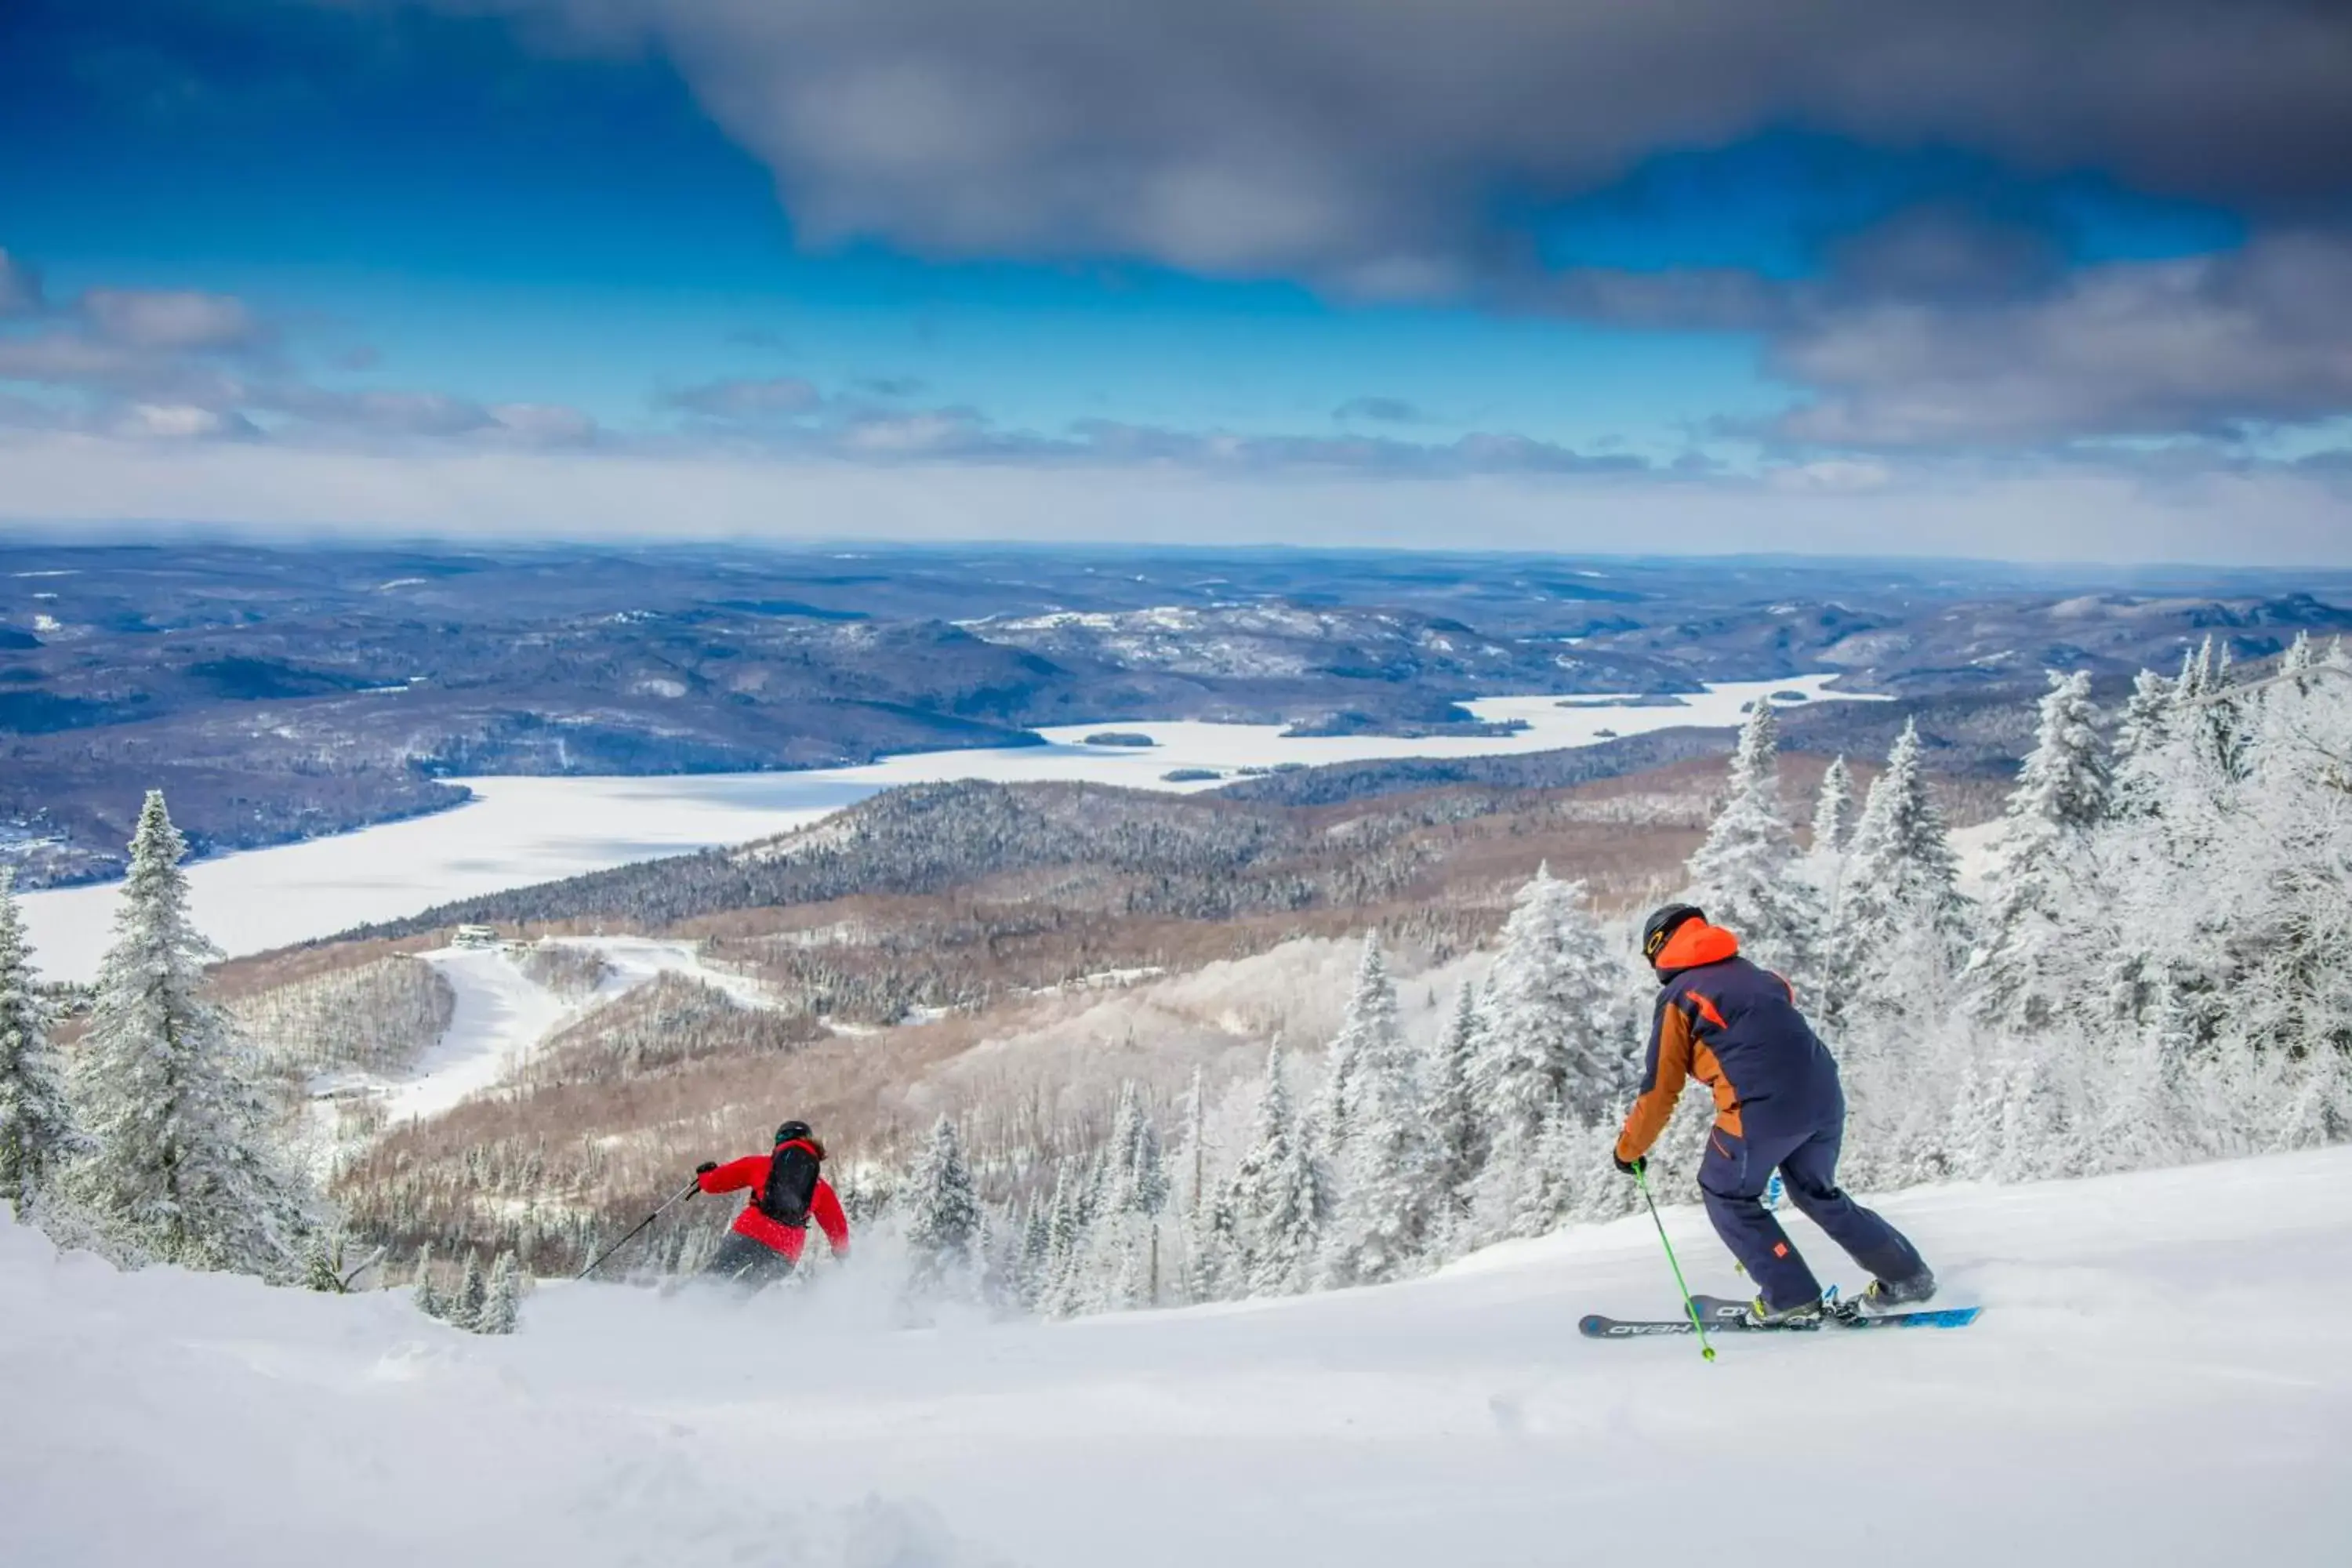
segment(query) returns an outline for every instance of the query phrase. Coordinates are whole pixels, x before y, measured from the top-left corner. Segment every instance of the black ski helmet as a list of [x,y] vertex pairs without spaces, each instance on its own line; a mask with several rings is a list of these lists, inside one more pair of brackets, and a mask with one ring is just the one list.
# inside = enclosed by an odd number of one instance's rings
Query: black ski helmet
[[1649,916],[1643,926],[1642,947],[1643,957],[1654,966],[1661,953],[1675,931],[1691,920],[1705,921],[1704,910],[1691,905],[1675,903],[1662,907]]
[[776,1146],[797,1141],[814,1142],[813,1128],[804,1121],[793,1120],[785,1121],[777,1129],[773,1142]]

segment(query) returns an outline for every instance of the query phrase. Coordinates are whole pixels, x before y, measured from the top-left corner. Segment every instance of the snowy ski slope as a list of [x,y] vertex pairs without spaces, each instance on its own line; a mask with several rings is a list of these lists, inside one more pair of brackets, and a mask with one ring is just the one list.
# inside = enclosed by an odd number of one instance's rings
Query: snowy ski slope
[[756,982],[704,965],[690,942],[629,937],[556,939],[561,945],[591,950],[603,959],[611,972],[590,995],[568,1002],[529,978],[504,949],[438,949],[417,955],[450,982],[456,1003],[448,1027],[409,1073],[396,1079],[373,1079],[352,1073],[335,1074],[336,1088],[364,1084],[376,1089],[392,1122],[441,1114],[468,1096],[493,1087],[550,1035],[592,1010],[667,973],[679,973],[713,986],[746,1007],[772,1006],[774,1001]]
[[[1686,1340],[1599,1344],[1575,1335],[1578,1311],[1670,1312],[1675,1301],[1645,1218],[1497,1248],[1421,1283],[1305,1299],[1075,1321],[901,1328],[885,1247],[803,1295],[735,1301],[604,1286],[543,1289],[512,1340],[478,1340],[419,1319],[395,1296],[331,1299],[160,1269],[125,1278],[0,1221],[0,1531],[10,1564],[799,1564],[824,1568],[1270,1568],[1327,1563],[1535,1564],[1753,1563],[2323,1565],[2352,1562],[2352,1520],[2344,1506],[2352,1375],[2324,1304],[2352,1292],[2352,1148],[2037,1187],[1921,1190],[1886,1203],[1983,1320],[1960,1332],[1738,1338],[1706,1366]],[[1696,1208],[1669,1215],[1698,1289],[1737,1288]]]

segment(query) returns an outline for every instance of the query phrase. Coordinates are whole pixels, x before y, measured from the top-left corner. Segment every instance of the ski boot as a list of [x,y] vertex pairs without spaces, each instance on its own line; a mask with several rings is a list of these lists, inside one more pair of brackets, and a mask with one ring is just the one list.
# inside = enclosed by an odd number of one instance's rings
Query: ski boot
[[1809,1329],[1820,1326],[1825,1310],[1823,1301],[1817,1298],[1780,1309],[1772,1309],[1761,1295],[1748,1306],[1746,1323],[1752,1329]]
[[1902,1310],[1930,1299],[1936,1293],[1937,1282],[1931,1271],[1923,1268],[1917,1275],[1908,1279],[1892,1283],[1874,1278],[1853,1304],[1864,1315],[1877,1315]]

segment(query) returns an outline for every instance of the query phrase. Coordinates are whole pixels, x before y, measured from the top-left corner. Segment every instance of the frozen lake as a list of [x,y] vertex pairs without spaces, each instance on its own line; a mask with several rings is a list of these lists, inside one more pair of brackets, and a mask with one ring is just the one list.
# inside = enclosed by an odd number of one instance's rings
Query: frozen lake
[[[1244,766],[1309,765],[1403,757],[1451,758],[1546,751],[1594,743],[1605,729],[1622,736],[1683,725],[1738,725],[1743,706],[1760,695],[1791,689],[1828,700],[1824,675],[1716,686],[1673,707],[1560,707],[1560,697],[1488,698],[1466,704],[1482,721],[1526,720],[1528,729],[1507,735],[1408,739],[1377,736],[1289,738],[1277,727],[1178,721],[1108,722],[1044,731],[1047,746],[910,753],[862,767],[779,773],[616,777],[499,777],[466,780],[479,798],[448,812],[283,847],[218,857],[189,867],[195,914],[202,928],[232,956],[269,950],[364,923],[400,918],[441,902],[699,848],[743,842],[805,825],[887,787],[969,778],[1011,783],[1063,779],[1181,793],[1215,787]],[[42,973],[60,979],[89,979],[110,934],[116,888],[100,885],[28,893],[21,900]],[[1150,735],[1151,748],[1086,745],[1084,737],[1109,731]],[[1220,778],[1170,784],[1161,775],[1177,769],[1214,770]]]

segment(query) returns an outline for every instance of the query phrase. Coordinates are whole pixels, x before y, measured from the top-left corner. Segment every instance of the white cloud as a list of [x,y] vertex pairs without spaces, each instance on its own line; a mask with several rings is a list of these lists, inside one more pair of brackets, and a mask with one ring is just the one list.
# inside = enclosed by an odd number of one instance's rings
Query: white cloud
[[1766,470],[1766,481],[1776,489],[1801,492],[1853,493],[1886,489],[1895,477],[1888,468],[1877,462],[1835,459],[1824,460],[1773,466]]
[[190,440],[253,433],[250,424],[236,413],[188,405],[133,403],[120,410],[110,424],[115,435],[136,439]]

